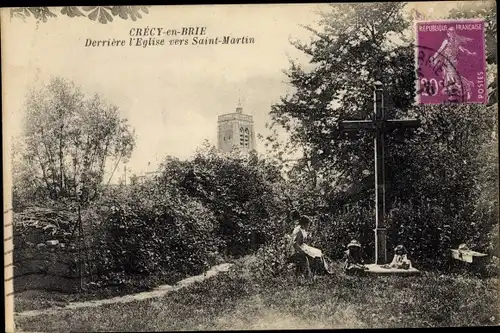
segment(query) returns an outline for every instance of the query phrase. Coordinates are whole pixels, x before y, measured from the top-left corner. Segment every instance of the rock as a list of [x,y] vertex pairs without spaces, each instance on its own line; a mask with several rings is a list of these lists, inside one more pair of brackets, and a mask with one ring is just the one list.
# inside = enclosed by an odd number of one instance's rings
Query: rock
[[55,246],[59,244],[59,241],[57,240],[50,240],[46,241],[46,244],[49,246]]
[[42,249],[46,247],[46,245],[44,243],[40,243],[36,245],[37,249]]
[[59,245],[61,248],[65,248],[65,244],[64,243],[60,243]]

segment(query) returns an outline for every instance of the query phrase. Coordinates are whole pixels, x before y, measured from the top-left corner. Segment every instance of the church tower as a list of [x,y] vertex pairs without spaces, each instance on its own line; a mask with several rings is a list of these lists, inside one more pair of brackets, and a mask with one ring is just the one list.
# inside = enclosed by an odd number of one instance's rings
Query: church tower
[[240,151],[247,152],[255,150],[255,134],[254,130],[253,117],[250,115],[243,114],[243,108],[239,102],[235,112],[218,116],[218,148],[225,152],[229,152],[233,150],[233,148],[238,148]]

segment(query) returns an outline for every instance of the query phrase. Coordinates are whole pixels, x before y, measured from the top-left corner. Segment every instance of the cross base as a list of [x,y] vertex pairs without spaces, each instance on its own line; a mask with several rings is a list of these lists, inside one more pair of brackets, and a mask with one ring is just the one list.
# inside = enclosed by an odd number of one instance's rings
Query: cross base
[[417,275],[421,273],[420,271],[413,267],[409,269],[386,268],[381,267],[381,265],[375,264],[367,264],[369,265],[365,265],[368,269],[365,273],[372,275],[399,275],[406,276]]

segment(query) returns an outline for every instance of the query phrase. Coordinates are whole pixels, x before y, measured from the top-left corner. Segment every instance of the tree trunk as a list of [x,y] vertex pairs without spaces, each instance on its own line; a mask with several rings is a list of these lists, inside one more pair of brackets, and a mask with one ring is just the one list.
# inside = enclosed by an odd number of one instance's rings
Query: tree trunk
[[79,268],[80,282],[80,286],[81,290],[84,290],[85,286],[84,285],[84,273],[85,275],[84,266],[84,260],[82,251],[83,245],[83,227],[82,223],[81,214],[80,202],[78,202],[78,214],[79,236],[78,252],[79,260]]
[[60,187],[63,194],[64,196],[65,190],[64,177],[64,173],[63,152],[63,137],[64,123],[62,111],[60,111],[60,121],[61,121],[59,137],[59,158],[60,178]]

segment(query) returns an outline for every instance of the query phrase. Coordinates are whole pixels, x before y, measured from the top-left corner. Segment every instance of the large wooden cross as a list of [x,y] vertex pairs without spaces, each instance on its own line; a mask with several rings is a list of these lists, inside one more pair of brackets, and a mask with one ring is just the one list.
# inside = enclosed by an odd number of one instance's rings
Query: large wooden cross
[[376,81],[374,92],[374,107],[373,118],[369,120],[346,120],[340,122],[340,126],[343,131],[353,132],[362,129],[368,129],[374,132],[375,172],[375,201],[376,205],[375,232],[375,264],[383,264],[387,263],[387,249],[386,245],[387,241],[386,219],[385,190],[384,146],[384,139],[385,133],[398,128],[414,128],[420,126],[420,120],[414,119],[386,119],[384,110],[383,91],[382,83]]

